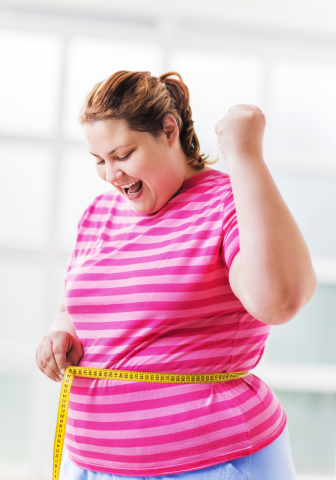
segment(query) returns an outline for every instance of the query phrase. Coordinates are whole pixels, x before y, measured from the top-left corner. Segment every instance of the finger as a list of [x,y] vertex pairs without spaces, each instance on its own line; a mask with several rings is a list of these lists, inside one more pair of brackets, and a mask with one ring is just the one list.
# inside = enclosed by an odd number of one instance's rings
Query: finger
[[43,361],[43,356],[42,345],[40,344],[38,348],[37,357],[37,365],[40,371],[53,381],[59,382],[62,378],[61,376],[55,375],[54,371],[50,369],[47,363]]
[[60,382],[63,378],[63,376],[61,375],[55,375],[55,372],[52,370],[50,368],[47,364],[43,364],[43,369],[41,370],[47,377],[56,382]]
[[215,127],[215,132],[217,135],[220,128],[220,122],[217,122],[216,126]]
[[54,355],[53,348],[53,344],[51,340],[47,340],[44,342],[43,349],[42,360],[54,374],[55,378],[59,377],[60,373]]
[[72,347],[67,355],[67,363],[72,366],[78,365],[84,354],[83,348],[82,344],[78,341],[77,341],[73,343]]
[[264,115],[261,109],[255,105],[249,104],[247,105],[257,112],[260,113]]
[[70,352],[71,353],[67,355],[67,365],[70,366],[74,366],[78,365],[79,362],[81,357],[78,354]]
[[66,367],[68,366],[67,361],[67,353],[71,348],[72,347],[71,340],[68,336],[66,339],[66,342],[64,337],[60,337],[62,338],[55,338],[53,342],[53,350],[55,361],[57,365],[57,369],[59,373],[64,374],[65,372]]
[[41,342],[38,347],[36,357],[37,355],[37,363],[38,367],[42,373],[45,373],[45,368],[47,367],[47,363],[42,359],[44,358],[43,351],[43,342]]
[[56,376],[54,372],[49,368],[47,363],[43,361],[43,343],[47,336],[45,336],[43,340],[38,346],[36,352],[36,362],[38,367],[40,371],[53,381],[58,382],[62,380],[62,376]]

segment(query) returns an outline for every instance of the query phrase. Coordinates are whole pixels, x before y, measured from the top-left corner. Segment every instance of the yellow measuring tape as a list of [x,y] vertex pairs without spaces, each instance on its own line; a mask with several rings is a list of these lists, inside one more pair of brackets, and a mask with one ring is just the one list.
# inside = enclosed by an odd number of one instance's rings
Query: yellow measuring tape
[[100,379],[107,379],[159,383],[174,383],[183,384],[206,383],[212,383],[232,380],[241,378],[248,375],[249,371],[240,372],[197,374],[177,374],[169,373],[147,372],[128,371],[122,370],[100,369],[80,367],[67,367],[63,379],[61,389],[58,411],[54,445],[53,468],[53,480],[58,480],[60,470],[62,453],[65,434],[71,385],[74,377],[80,377]]

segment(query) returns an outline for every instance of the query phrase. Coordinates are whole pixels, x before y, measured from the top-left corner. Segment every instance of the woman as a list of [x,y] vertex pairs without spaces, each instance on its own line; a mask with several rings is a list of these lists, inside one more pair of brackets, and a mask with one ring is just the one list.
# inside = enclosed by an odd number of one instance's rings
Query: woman
[[[206,166],[209,162],[199,152],[199,144],[193,126],[188,89],[177,72],[169,72],[157,78],[146,72],[119,71],[97,85],[88,96],[80,114],[89,150],[95,159],[99,176],[112,185],[112,191],[97,197],[79,221],[77,241],[69,263],[65,285],[65,301],[48,334],[38,346],[36,359],[40,370],[53,380],[60,381],[67,365],[137,371],[189,373],[240,372],[253,369],[260,361],[271,326],[286,323],[310,300],[316,290],[316,280],[307,246],[292,216],[280,195],[262,157],[262,147],[265,119],[258,107],[247,105],[234,106],[215,127],[219,150],[227,160],[229,175]],[[144,383],[101,379],[75,378],[72,385],[61,473],[61,480],[141,478],[293,480],[295,476],[286,424],[286,415],[274,393],[257,377],[251,373],[246,377],[219,383],[187,384]]]

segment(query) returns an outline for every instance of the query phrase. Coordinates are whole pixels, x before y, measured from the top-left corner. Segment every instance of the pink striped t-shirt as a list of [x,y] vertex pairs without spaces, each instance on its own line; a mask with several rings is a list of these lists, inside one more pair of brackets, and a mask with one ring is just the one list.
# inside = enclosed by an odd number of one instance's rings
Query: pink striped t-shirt
[[[156,372],[201,373],[243,371],[253,369],[261,359],[270,328],[250,315],[230,289],[228,274],[233,258],[239,250],[238,226],[229,175],[215,170],[208,170],[195,175],[185,181],[178,192],[155,214],[145,215],[134,212],[128,199],[115,190],[97,197],[85,212],[79,223],[77,241],[71,256],[66,277],[66,307],[84,349],[84,355],[79,365],[86,367]],[[71,391],[65,443],[70,459],[79,466],[92,471],[129,476],[168,475],[207,467],[256,452],[273,442],[282,432],[286,423],[286,415],[278,399],[265,383],[251,373],[247,377],[227,382],[207,384],[161,384],[74,377]]]

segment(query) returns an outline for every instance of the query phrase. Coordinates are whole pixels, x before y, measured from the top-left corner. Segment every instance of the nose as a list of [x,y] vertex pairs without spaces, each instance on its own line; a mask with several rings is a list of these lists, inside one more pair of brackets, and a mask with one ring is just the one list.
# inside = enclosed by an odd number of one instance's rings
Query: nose
[[122,179],[125,174],[117,165],[110,161],[106,161],[106,167],[105,171],[106,179],[107,182],[112,184]]

